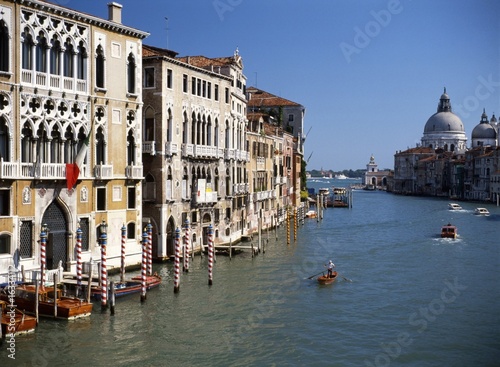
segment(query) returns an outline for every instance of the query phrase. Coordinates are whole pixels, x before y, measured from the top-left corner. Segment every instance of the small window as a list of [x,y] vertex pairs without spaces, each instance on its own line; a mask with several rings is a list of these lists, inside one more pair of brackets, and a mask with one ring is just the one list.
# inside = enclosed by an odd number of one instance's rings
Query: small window
[[216,84],[214,86],[214,97],[215,101],[219,101],[219,86],[220,85]]
[[197,214],[196,212],[192,212],[191,215],[191,223],[197,223]]
[[183,74],[183,92],[186,93],[188,92],[188,76],[185,74]]
[[127,209],[135,209],[136,207],[136,192],[135,187],[128,187],[127,207]]
[[191,79],[191,91],[192,95],[196,95],[196,79],[197,78],[193,77]]
[[10,247],[11,237],[8,235],[0,235],[0,254],[10,254]]
[[134,222],[132,222],[127,224],[127,239],[135,239],[135,230],[136,226]]
[[229,88],[225,88],[225,103],[229,103]]
[[144,69],[144,88],[150,88],[154,87],[154,68],[152,67],[148,67]]
[[293,114],[289,114],[288,119],[289,122],[293,122],[294,120],[294,115]]
[[20,246],[20,258],[29,258],[33,257],[33,249],[32,244],[33,236],[32,232],[33,226],[32,221],[21,221],[20,228],[20,236],[19,240]]
[[167,88],[172,89],[173,87],[173,71],[171,69],[167,69]]
[[0,216],[9,216],[10,214],[10,190],[0,190]]
[[106,188],[97,188],[97,209],[98,211],[102,211],[106,210]]

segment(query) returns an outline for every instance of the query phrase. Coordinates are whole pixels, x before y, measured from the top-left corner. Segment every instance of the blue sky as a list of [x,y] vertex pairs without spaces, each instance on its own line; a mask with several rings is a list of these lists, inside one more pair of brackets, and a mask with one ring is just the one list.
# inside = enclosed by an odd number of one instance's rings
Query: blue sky
[[[365,169],[372,153],[380,168],[393,168],[395,152],[409,148],[420,142],[426,121],[436,110],[440,95],[446,86],[455,113],[462,119],[470,146],[470,133],[479,122],[483,107],[490,118],[493,112],[498,118],[500,114],[500,1],[495,0],[256,0],[115,0],[123,6],[122,20],[124,24],[150,33],[144,44],[173,49],[181,55],[203,55],[209,57],[231,56],[237,46],[243,59],[247,86],[254,86],[301,104],[306,108],[304,130],[308,133],[305,146],[309,169]],[[58,4],[107,19],[107,0],[58,0]]]

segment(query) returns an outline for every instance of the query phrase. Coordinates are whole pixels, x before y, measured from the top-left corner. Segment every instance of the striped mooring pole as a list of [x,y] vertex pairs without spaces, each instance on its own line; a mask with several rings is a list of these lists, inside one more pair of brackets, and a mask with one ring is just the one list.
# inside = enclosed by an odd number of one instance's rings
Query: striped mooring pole
[[142,254],[141,275],[141,302],[144,302],[146,299],[146,293],[147,261],[147,257],[148,235],[145,229],[142,235]]
[[213,270],[214,254],[214,250],[213,237],[212,239],[213,233],[213,229],[211,224],[210,223],[208,230],[208,285],[212,285],[213,283]]
[[180,274],[180,255],[181,250],[180,235],[180,229],[176,227],[175,234],[175,250],[174,271],[174,293],[175,293],[179,292]]
[[148,237],[148,241],[147,254],[148,255],[147,262],[147,275],[151,276],[153,275],[152,266],[152,226],[151,222],[149,222],[146,227]]
[[189,245],[190,243],[189,222],[188,218],[187,220],[186,218],[185,225],[184,248],[184,256],[183,269],[185,272],[189,272],[190,251]]
[[81,291],[82,281],[82,248],[82,231],[79,225],[76,232],[76,258],[77,262],[76,266],[77,278],[77,296],[79,296]]
[[127,230],[125,225],[124,223],[121,229],[121,260],[120,279],[120,283],[124,283],[125,271],[126,250],[125,246],[126,244],[126,240]]
[[[106,229],[104,229],[101,234],[101,308],[107,308],[107,297],[108,293],[107,284],[107,265],[106,263],[107,259],[106,255],[107,239]],[[106,226],[105,222],[103,221],[102,227]]]
[[42,230],[40,234],[40,266],[41,278],[40,276],[41,288],[43,289],[45,284],[45,280],[46,258],[46,249],[47,233],[48,229],[46,224],[42,224]]

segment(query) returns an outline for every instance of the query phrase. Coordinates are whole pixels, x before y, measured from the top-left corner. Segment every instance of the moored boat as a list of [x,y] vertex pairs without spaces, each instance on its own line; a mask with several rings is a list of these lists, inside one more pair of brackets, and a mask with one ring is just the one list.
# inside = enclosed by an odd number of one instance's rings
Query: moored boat
[[[117,282],[114,284],[115,288],[115,297],[120,297],[141,292],[142,288],[142,280],[141,276],[137,276],[123,282]],[[156,274],[146,277],[146,289],[149,290],[159,286],[161,282],[161,278]],[[91,297],[96,300],[100,300],[102,291],[100,287],[96,287],[91,289]]]
[[0,300],[1,314],[1,321],[2,335],[12,334],[15,336],[27,333],[34,332],[37,325],[36,318],[32,316],[27,315],[15,307],[15,305],[12,305],[5,301]]
[[338,276],[337,270],[332,273],[332,276],[330,277],[327,275],[323,275],[318,277],[317,279],[320,284],[329,284],[334,283]]
[[449,224],[442,226],[441,231],[441,238],[450,238],[455,239],[457,236],[457,227],[449,223]]
[[[92,303],[77,298],[61,296],[61,289],[56,288],[55,292],[53,287],[40,287],[38,290],[38,312],[40,316],[55,317],[59,319],[63,319],[70,320],[90,316],[92,309]],[[15,289],[14,300],[18,309],[29,314],[36,314],[36,290],[35,285],[29,284],[18,285]],[[0,295],[0,300],[9,302],[9,297],[13,297],[3,292]],[[56,296],[56,307],[54,307],[54,293]],[[56,308],[56,315],[54,314]]]

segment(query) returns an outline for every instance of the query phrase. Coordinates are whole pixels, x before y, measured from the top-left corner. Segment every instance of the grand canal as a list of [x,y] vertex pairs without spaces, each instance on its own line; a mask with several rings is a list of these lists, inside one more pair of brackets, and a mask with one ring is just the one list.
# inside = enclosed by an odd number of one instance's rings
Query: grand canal
[[[165,278],[161,287],[148,293],[146,302],[140,304],[139,295],[117,300],[115,316],[101,310],[97,303],[90,319],[71,322],[42,321],[34,334],[16,338],[16,361],[8,360],[5,341],[0,356],[0,366],[345,366],[497,366],[500,359],[500,207],[485,205],[492,214],[488,217],[474,216],[473,209],[479,204],[462,202],[463,211],[452,212],[447,209],[447,201],[441,199],[398,196],[381,192],[354,191],[352,209],[326,209],[323,220],[309,219],[299,226],[296,239],[287,246],[285,228],[263,233],[266,251],[253,258],[248,251],[234,257],[218,256],[213,270],[213,286],[208,286],[207,257],[195,256],[189,273],[181,274],[179,293],[173,293],[173,264],[155,264],[155,270]],[[325,269],[323,265],[330,259],[334,260],[341,277],[334,285],[322,286],[308,277]],[[440,227],[449,222],[458,226],[459,239],[453,240],[439,238]],[[332,185],[328,182],[311,185]]]

